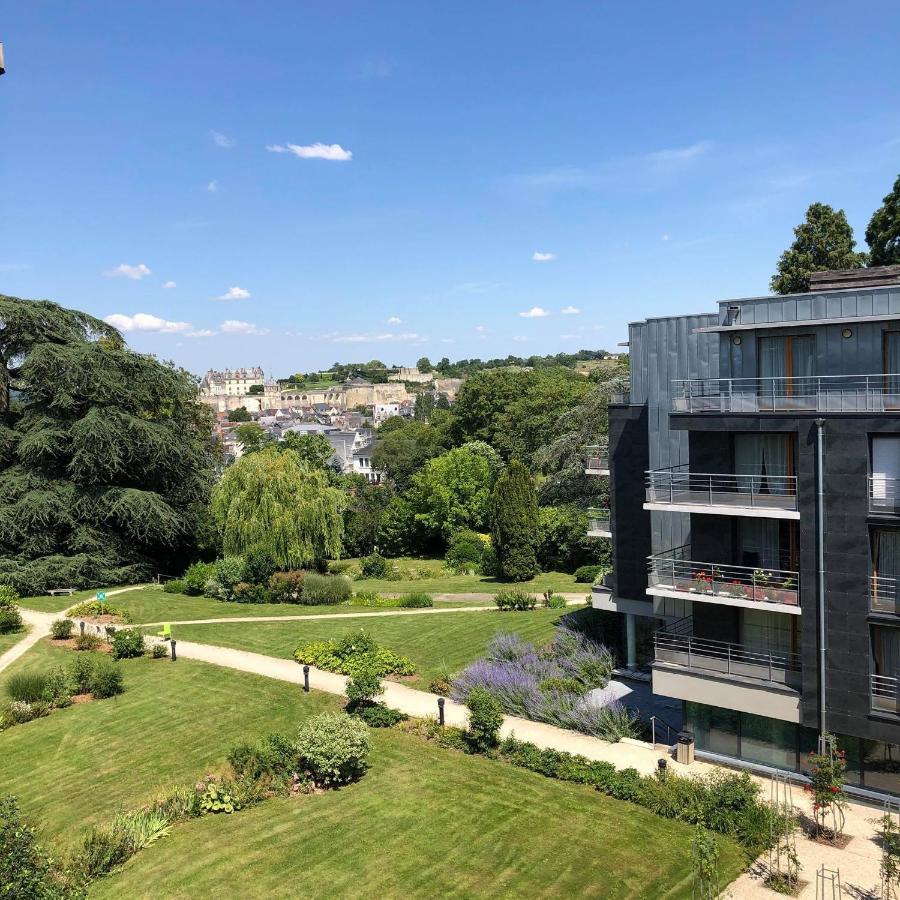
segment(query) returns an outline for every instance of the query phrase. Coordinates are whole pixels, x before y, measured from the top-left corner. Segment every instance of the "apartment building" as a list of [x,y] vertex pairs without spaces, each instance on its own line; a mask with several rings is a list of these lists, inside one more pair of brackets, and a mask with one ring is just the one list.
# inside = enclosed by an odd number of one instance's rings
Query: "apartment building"
[[803,771],[822,731],[834,733],[848,756],[848,781],[864,792],[900,795],[900,340],[900,266],[815,275],[810,293],[723,301],[712,313],[650,319],[630,325],[631,393],[614,399],[609,408],[609,446],[590,451],[587,472],[610,478],[609,524],[600,511],[596,524],[612,536],[614,571],[606,586],[594,588],[593,606],[622,614],[629,666],[650,667],[654,693],[682,700],[684,727],[694,733],[698,753],[753,766]]

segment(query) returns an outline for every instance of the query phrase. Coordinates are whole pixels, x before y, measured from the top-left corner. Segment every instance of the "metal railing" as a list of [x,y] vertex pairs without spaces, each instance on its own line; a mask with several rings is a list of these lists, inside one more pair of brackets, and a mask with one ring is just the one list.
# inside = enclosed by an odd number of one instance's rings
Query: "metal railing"
[[807,376],[787,377],[681,379],[672,381],[672,408],[674,412],[701,413],[705,412],[736,413],[812,411],[833,412],[882,412],[886,410],[900,410],[900,374],[869,374],[864,375]]
[[898,578],[872,573],[870,577],[869,595],[870,599],[870,611],[877,613],[896,615],[900,612],[900,595],[898,595]]
[[896,714],[900,711],[900,680],[896,677],[874,675],[870,675],[870,695],[871,709]]
[[797,571],[763,568],[759,568],[695,561],[687,558],[690,553],[689,548],[681,547],[667,553],[653,555],[648,558],[648,584],[652,587],[688,594],[797,606],[799,605],[799,575]]
[[646,501],[657,503],[731,506],[761,509],[797,510],[797,476],[696,473],[689,471],[687,464],[658,470],[651,470],[646,473]]
[[600,445],[592,445],[585,448],[586,459],[585,474],[600,474],[609,469],[609,460],[608,445],[602,444]]
[[869,511],[876,514],[896,516],[900,514],[900,478],[884,475],[873,475],[868,477],[868,494]]
[[588,535],[604,536],[604,533],[611,533],[611,528],[610,513],[609,509],[603,508],[590,508],[587,510],[588,522]]
[[655,660],[688,668],[727,676],[748,678],[795,687],[799,687],[801,666],[799,655],[791,652],[784,653],[761,650],[745,645],[701,638],[691,635],[674,633],[666,628],[654,634]]

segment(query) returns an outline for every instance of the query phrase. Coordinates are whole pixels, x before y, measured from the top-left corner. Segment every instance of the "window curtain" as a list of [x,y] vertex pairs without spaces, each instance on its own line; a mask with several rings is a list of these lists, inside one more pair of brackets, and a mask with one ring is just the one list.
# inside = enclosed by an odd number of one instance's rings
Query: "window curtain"
[[739,479],[739,490],[744,490],[747,483],[751,492],[758,493],[762,482],[761,476],[763,471],[763,443],[760,435],[752,434],[736,435],[734,439],[735,474],[752,477]]
[[884,361],[884,370],[886,374],[886,390],[892,394],[900,394],[900,331],[885,332]]
[[766,478],[762,476],[789,476],[789,436],[774,434],[738,434],[734,439],[735,471],[738,475],[753,476],[748,479],[740,479],[739,489],[744,490],[748,488],[756,494],[762,489],[771,494],[787,493],[786,486],[781,478]]
[[753,650],[781,655],[787,655],[793,651],[792,616],[764,610],[742,609],[740,622],[741,634],[741,643]]
[[[759,390],[761,396],[783,396],[785,392],[785,385],[784,380],[787,374],[786,343],[784,337],[766,337],[758,339],[758,375],[761,380]],[[778,379],[773,382],[769,379]]]
[[739,528],[739,539],[741,555],[744,565],[767,569],[781,569],[780,538],[780,532],[779,521],[774,519],[746,519],[741,521]]
[[791,393],[802,396],[811,396],[814,392],[811,378],[816,374],[815,355],[815,336],[808,335],[791,337],[792,367],[792,377],[793,383]]
[[873,651],[876,675],[895,678],[900,676],[900,629],[882,626],[872,626],[872,635]]
[[875,588],[878,596],[897,600],[897,580],[900,576],[900,531],[884,530],[879,530],[875,532],[874,554]]

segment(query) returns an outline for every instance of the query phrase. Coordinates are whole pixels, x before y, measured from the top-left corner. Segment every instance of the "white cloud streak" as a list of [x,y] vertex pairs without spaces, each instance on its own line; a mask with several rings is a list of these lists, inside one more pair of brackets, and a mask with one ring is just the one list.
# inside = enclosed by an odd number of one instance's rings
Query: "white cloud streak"
[[565,307],[560,310],[561,314],[566,315],[576,315],[580,314],[581,310],[573,305],[570,305]]
[[206,191],[212,193],[217,193],[220,189],[219,182],[215,179],[208,182],[206,186]]
[[238,286],[231,286],[224,294],[217,297],[216,299],[225,301],[249,299],[251,297],[251,293],[247,290]]
[[536,262],[545,262],[554,261],[558,258],[555,253],[549,252],[535,251],[532,256],[532,260]]
[[123,314],[113,314],[106,316],[104,320],[124,333],[133,332],[162,333],[183,333],[189,331],[192,327],[190,323],[165,320],[152,314],[142,313],[137,313],[131,316]]
[[548,311],[538,306],[534,306],[528,310],[520,312],[519,316],[523,318],[542,318],[551,314]]
[[402,324],[402,319],[396,316],[392,316],[387,319],[387,324],[393,325]]
[[225,149],[233,147],[236,143],[236,140],[220,132],[214,130],[209,132],[214,144],[219,147]]
[[385,342],[418,343],[428,339],[414,332],[401,333],[387,332],[367,333],[334,334],[330,336],[330,340],[335,343],[366,343]]
[[136,265],[127,264],[123,263],[113,269],[103,272],[104,277],[123,277],[132,280],[140,280],[150,275],[152,270],[142,262]]
[[253,323],[239,320],[226,320],[221,324],[220,329],[222,333],[229,334],[264,335],[269,334],[269,329],[259,327]]
[[328,145],[318,142],[310,145],[283,144],[272,144],[266,146],[267,151],[275,153],[289,153],[304,159],[320,159],[332,161],[348,161],[352,159],[352,151],[344,149],[340,144],[332,144]]
[[164,289],[173,289],[177,287],[177,283],[171,280],[166,282],[162,285]]

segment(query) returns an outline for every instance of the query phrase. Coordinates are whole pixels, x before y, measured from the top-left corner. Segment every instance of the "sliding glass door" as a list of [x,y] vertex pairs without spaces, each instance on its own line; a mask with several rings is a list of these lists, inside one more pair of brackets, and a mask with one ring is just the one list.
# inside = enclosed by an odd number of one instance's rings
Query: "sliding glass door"
[[792,335],[759,338],[757,346],[759,391],[762,408],[782,408],[815,407],[816,344],[814,335]]
[[793,466],[792,439],[789,435],[773,434],[736,434],[734,438],[733,446],[734,456],[734,474],[747,477],[738,478],[739,490],[748,490],[754,493],[784,494],[789,492],[785,476],[794,475]]
[[885,405],[891,408],[897,408],[900,404],[900,331],[885,331],[883,339],[883,355],[884,389],[886,394]]

